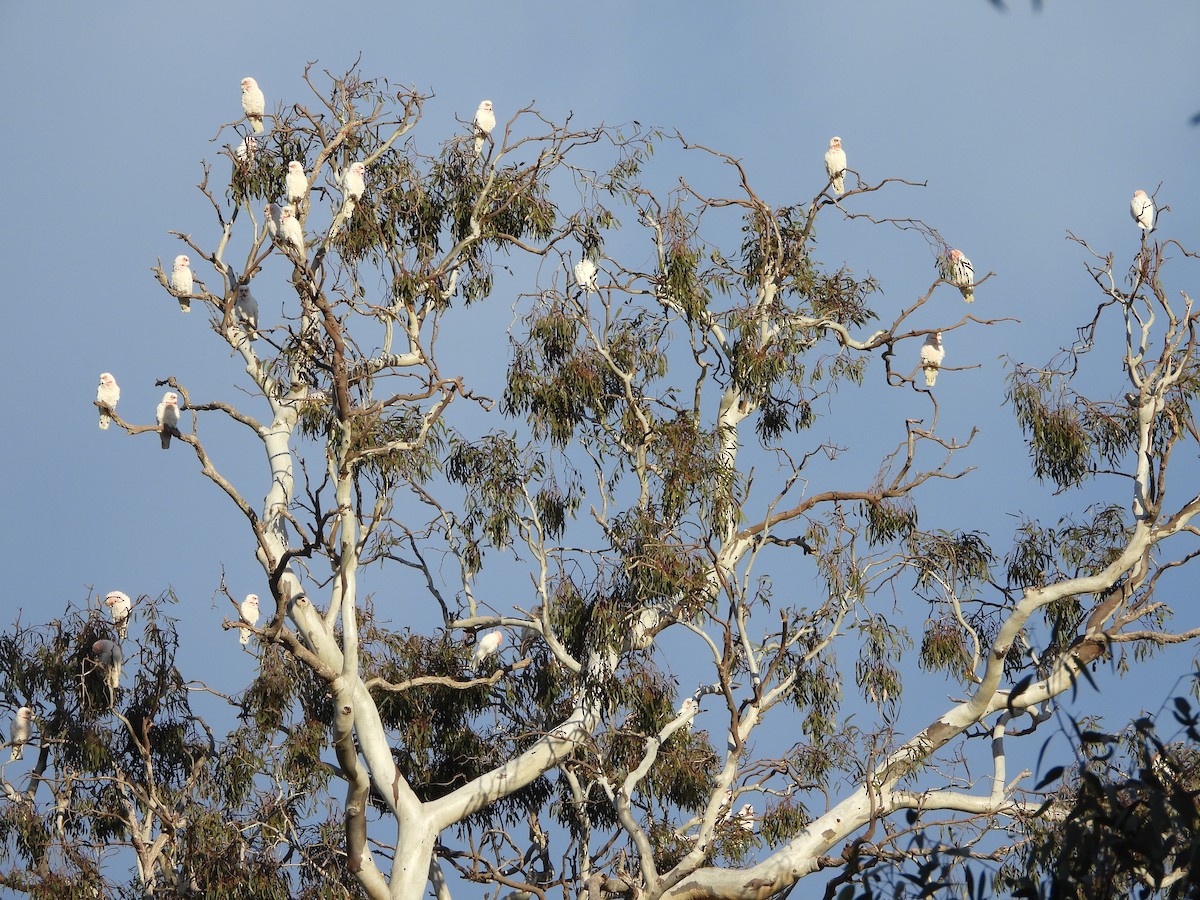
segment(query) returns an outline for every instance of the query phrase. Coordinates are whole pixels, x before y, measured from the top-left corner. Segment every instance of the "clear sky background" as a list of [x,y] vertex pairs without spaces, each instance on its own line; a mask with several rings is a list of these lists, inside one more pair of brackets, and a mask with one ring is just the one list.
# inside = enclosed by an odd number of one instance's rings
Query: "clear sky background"
[[[827,0],[804,3],[357,3],[345,13],[324,2],[110,4],[6,3],[0,10],[0,75],[5,85],[6,139],[0,143],[0,250],[7,315],[0,361],[7,384],[0,470],[7,474],[0,539],[8,565],[0,621],[46,621],[93,591],[156,595],[171,586],[181,597],[183,671],[225,691],[244,686],[250,662],[218,624],[230,610],[212,599],[223,570],[234,594],[267,593],[242,522],[183,447],[163,454],[155,437],[98,431],[92,401],[99,372],[114,371],[122,387],[121,414],[149,425],[162,390],[154,381],[174,374],[202,397],[234,399],[240,369],[195,312],[185,318],[151,277],[149,267],[182,251],[168,229],[211,241],[214,221],[196,189],[202,159],[214,160],[214,183],[223,191],[229,168],[211,137],[240,114],[239,79],[256,76],[269,104],[309,100],[301,75],[306,60],[341,73],[361,54],[363,73],[434,92],[416,138],[426,151],[455,132],[484,96],[494,100],[501,121],[532,100],[553,120],[573,111],[579,125],[639,120],[743,159],[754,188],[773,206],[810,199],[825,183],[822,157],[830,135],[842,136],[851,166],[873,183],[891,175],[928,184],[860,198],[859,210],[924,218],[973,259],[977,278],[993,271],[972,312],[1016,318],[1020,322],[955,332],[945,364],[979,367],[938,380],[943,423],[950,431],[982,428],[966,462],[980,471],[922,506],[922,525],[987,529],[1002,547],[1020,509],[1055,517],[1084,505],[1079,494],[1051,499],[1031,475],[1010,412],[1003,407],[1005,353],[1038,364],[1071,338],[1102,298],[1083,269],[1087,254],[1064,237],[1069,229],[1126,266],[1139,241],[1127,207],[1134,188],[1158,192],[1161,236],[1200,248],[1200,129],[1189,124],[1200,107],[1200,5],[1190,2],[1050,0],[1038,14],[1023,0],[1001,13],[984,0]],[[933,278],[933,255],[919,238],[824,216],[817,256],[831,268],[843,262],[882,281],[881,305],[893,312],[925,292]],[[654,163],[664,194],[680,171],[732,192],[728,175],[665,146]],[[245,457],[220,459],[257,505],[265,489],[260,449],[245,443]],[[1196,270],[1179,264],[1172,289],[1200,293]],[[494,333],[497,361],[508,349],[496,330],[482,326],[471,351],[482,353]],[[1151,698],[1188,665],[1188,648],[1151,688]],[[1108,358],[1106,389],[1116,389],[1120,362]],[[861,408],[867,428],[889,407]],[[497,304],[504,324],[512,317],[507,296]],[[1179,625],[1200,624],[1188,608]]]

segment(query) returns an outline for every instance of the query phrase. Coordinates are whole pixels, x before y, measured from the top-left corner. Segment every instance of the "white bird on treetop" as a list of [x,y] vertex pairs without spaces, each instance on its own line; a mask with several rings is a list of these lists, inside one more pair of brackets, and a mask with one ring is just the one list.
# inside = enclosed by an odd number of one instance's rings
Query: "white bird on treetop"
[[365,191],[365,173],[366,167],[364,163],[357,161],[349,166],[342,174],[340,180],[340,187],[347,201],[360,200]]
[[285,195],[288,203],[299,205],[307,195],[309,189],[308,180],[301,161],[293,160],[288,163],[288,170],[285,180]]
[[278,236],[281,218],[281,209],[273,202],[267,204],[264,208],[264,226],[269,239],[272,241]]
[[699,711],[699,705],[693,697],[689,697],[682,702],[678,715],[687,717],[687,726],[690,732],[693,727],[693,722],[694,718]]
[[31,732],[32,709],[28,707],[22,706],[16,711],[11,722],[10,735],[12,747],[10,761],[21,760],[23,753],[23,747],[30,740]]
[[923,369],[927,387],[933,387],[936,382],[938,371],[944,358],[945,352],[941,339],[940,331],[928,335],[920,350],[920,363]]
[[[99,382],[96,395],[96,402],[100,403],[107,407],[109,411],[115,411],[120,398],[120,389],[115,379],[111,373],[105,372],[99,376]],[[106,429],[110,428],[111,416],[102,408],[99,412],[99,429]]]
[[504,634],[500,629],[496,629],[483,636],[478,642],[474,651],[471,662],[472,669],[477,671],[481,664],[489,657],[495,654],[503,642]]
[[1147,234],[1153,230],[1155,211],[1154,203],[1144,190],[1135,190],[1131,203],[1131,215],[1140,229]]
[[296,210],[290,204],[281,209],[279,227],[279,233],[285,243],[293,248],[302,259],[305,255],[305,250],[303,230],[295,214]]
[[478,106],[473,119],[473,125],[476,131],[476,137],[474,143],[475,155],[480,155],[485,136],[489,136],[495,127],[496,121],[492,100],[483,100]]
[[[239,613],[242,620],[252,626],[256,626],[260,618],[259,597],[252,593],[247,595],[239,607]],[[243,646],[248,644],[250,636],[250,631],[241,628],[240,642]]]
[[129,596],[120,591],[112,591],[106,595],[104,603],[109,607],[119,639],[125,639],[132,604]]
[[959,288],[965,302],[970,303],[974,301],[973,290],[973,267],[971,262],[959,249],[951,249],[943,261],[942,276],[948,281]]
[[248,165],[252,163],[257,150],[257,142],[254,137],[248,135],[242,141],[235,150],[235,156],[238,161]]
[[248,285],[238,284],[234,307],[235,319],[244,329],[250,341],[255,341],[258,324],[259,310],[258,303],[252,295]]
[[263,130],[263,117],[265,110],[265,98],[255,79],[251,77],[246,77],[241,80],[242,99],[241,97],[243,113],[250,121],[254,132],[260,134]]
[[824,157],[827,174],[831,180],[832,190],[840,196],[844,191],[844,177],[847,164],[846,155],[839,136],[833,136],[829,142],[829,147]]
[[170,290],[177,298],[181,311],[185,313],[190,312],[190,295],[193,289],[193,277],[190,267],[190,261],[188,256],[182,254],[175,257],[169,281]]
[[167,391],[163,396],[161,401],[156,410],[156,419],[161,435],[161,445],[164,450],[169,449],[172,431],[177,428],[179,419],[178,396],[175,392]]
[[574,274],[576,282],[586,291],[592,292],[598,290],[596,282],[597,268],[594,262],[589,259],[584,258],[574,265]]

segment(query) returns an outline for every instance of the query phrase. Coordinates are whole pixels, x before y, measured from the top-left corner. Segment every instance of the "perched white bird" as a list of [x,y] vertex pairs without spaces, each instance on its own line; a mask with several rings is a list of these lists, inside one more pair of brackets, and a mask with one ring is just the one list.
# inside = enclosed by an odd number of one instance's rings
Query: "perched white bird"
[[305,250],[303,230],[295,214],[294,206],[287,205],[280,211],[279,234],[285,244],[293,248],[302,259],[305,255]]
[[843,149],[840,137],[835,136],[830,139],[829,146],[824,158],[827,173],[832,182],[832,190],[839,195],[844,192],[844,178],[847,162],[845,153]]
[[340,182],[340,187],[344,196],[347,201],[353,201],[361,199],[365,191],[365,177],[366,165],[361,162],[354,162],[345,170],[341,173]]
[[98,662],[105,672],[105,680],[110,689],[116,689],[119,684],[121,664],[123,657],[120,646],[109,640],[97,640],[92,647],[92,651],[96,655]]
[[[96,402],[103,404],[111,411],[115,411],[120,398],[120,388],[111,373],[105,372],[99,376],[99,382],[96,395]],[[99,429],[106,429],[110,428],[111,416],[102,408],[99,412]]]
[[1131,215],[1142,232],[1147,234],[1153,230],[1155,211],[1154,203],[1144,190],[1135,190],[1131,203]]
[[126,636],[132,603],[128,595],[120,591],[112,591],[106,595],[104,602],[110,609],[118,637],[123,640]]
[[264,226],[269,239],[273,242],[278,235],[281,218],[281,209],[273,202],[267,204],[264,208]]
[[471,667],[476,672],[485,660],[497,652],[505,637],[501,630],[497,629],[483,636],[478,642],[472,657]]
[[659,609],[649,606],[640,610],[630,623],[628,642],[630,650],[644,650],[651,645],[656,634],[660,630],[663,617]]
[[589,259],[584,258],[574,265],[574,274],[576,282],[586,291],[598,291],[596,282],[597,268],[594,262]]
[[749,803],[742,806],[734,818],[734,823],[745,832],[749,833],[753,833],[755,829],[755,815],[753,805]]
[[299,161],[293,160],[288,163],[288,172],[285,179],[285,190],[287,203],[299,206],[308,194],[308,179],[304,171],[303,164]]
[[936,382],[939,368],[944,358],[945,352],[941,339],[940,331],[928,335],[920,351],[920,363],[923,369],[927,387],[933,387]]
[[257,140],[252,136],[246,136],[235,150],[235,156],[238,161],[247,164],[251,164],[257,151]]
[[265,98],[255,79],[251,77],[246,77],[241,80],[242,99],[241,97],[243,113],[250,121],[254,132],[260,134],[263,130],[263,117],[265,110]]
[[965,302],[970,303],[974,301],[973,288],[973,267],[971,262],[959,249],[951,249],[943,261],[942,270],[942,277],[959,288]]
[[248,285],[238,284],[234,308],[235,320],[243,326],[250,341],[255,341],[259,315],[259,308],[257,302],[251,293]]
[[10,737],[12,747],[10,761],[21,760],[23,753],[23,747],[30,740],[31,732],[32,709],[28,707],[22,706],[16,712],[13,717],[10,729]]
[[161,401],[156,410],[156,419],[161,435],[161,445],[164,450],[169,449],[173,430],[177,428],[179,420],[178,396],[175,392],[167,391],[163,396]]
[[688,730],[692,731],[694,718],[699,711],[699,706],[697,702],[694,698],[690,697],[683,701],[678,712],[679,716],[686,716]]
[[484,100],[479,105],[475,113],[473,123],[476,133],[474,144],[475,155],[480,155],[485,137],[490,135],[496,124],[492,101]]
[[[259,597],[252,593],[247,595],[239,607],[240,618],[251,626],[256,626],[260,618]],[[250,631],[241,628],[240,643],[244,646],[248,644],[250,636]]]
[[188,256],[182,254],[175,257],[169,281],[169,285],[173,295],[177,297],[181,311],[185,313],[190,312],[190,295],[193,289],[193,277],[190,267],[190,260]]

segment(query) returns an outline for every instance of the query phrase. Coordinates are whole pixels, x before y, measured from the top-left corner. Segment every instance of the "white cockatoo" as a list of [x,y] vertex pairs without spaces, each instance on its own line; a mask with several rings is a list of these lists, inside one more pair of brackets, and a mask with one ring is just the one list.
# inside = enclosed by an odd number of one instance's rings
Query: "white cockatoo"
[[173,430],[177,429],[179,420],[178,396],[175,392],[167,391],[163,396],[161,401],[156,410],[156,420],[160,429],[162,450],[169,449]]
[[193,275],[190,269],[190,260],[188,256],[182,254],[175,257],[169,281],[169,285],[173,294],[178,300],[181,311],[185,313],[190,312],[190,295],[193,289]]
[[965,302],[970,303],[974,301],[973,288],[974,284],[973,275],[973,267],[971,262],[959,249],[951,249],[943,261],[942,270],[942,277],[959,288]]
[[264,208],[264,225],[268,238],[273,242],[279,233],[281,217],[281,209],[273,202],[267,204]]
[[940,331],[928,335],[920,350],[920,363],[923,369],[927,387],[933,387],[936,382],[939,368],[944,358],[945,352],[941,339]]
[[628,643],[631,650],[644,650],[652,645],[656,633],[660,630],[663,616],[659,609],[651,606],[641,609],[630,621]]
[[694,718],[699,711],[699,706],[697,702],[694,698],[690,697],[684,700],[678,712],[679,715],[687,717],[687,726],[689,731],[692,731]]
[[[252,626],[256,626],[260,618],[259,597],[252,593],[247,595],[239,607],[239,613],[242,621]],[[247,645],[250,637],[250,631],[241,628],[240,641],[241,645]]]
[[749,803],[745,803],[739,810],[734,818],[734,824],[746,833],[753,833],[755,829],[755,815],[753,805]]
[[235,156],[238,161],[248,165],[252,163],[257,150],[257,140],[252,136],[246,136],[235,150]]
[[[104,371],[99,377],[99,382],[96,395],[96,402],[104,405],[111,411],[115,411],[120,398],[120,388],[112,374]],[[106,429],[110,428],[111,416],[102,408],[99,412],[99,429]]]
[[285,190],[287,203],[299,206],[307,196],[309,188],[307,176],[304,171],[303,164],[299,161],[293,160],[288,163],[288,170],[285,180]]
[[574,274],[576,282],[586,291],[592,292],[598,290],[596,282],[597,268],[594,262],[589,259],[584,258],[574,265]]
[[28,707],[22,706],[15,712],[10,727],[11,753],[10,762],[22,759],[24,745],[30,740],[31,734],[32,710]]
[[102,639],[94,642],[92,649],[100,666],[104,669],[106,683],[110,689],[116,689],[119,685],[121,665],[123,656],[120,646],[112,641]]
[[242,99],[241,97],[243,113],[249,119],[254,132],[260,134],[263,130],[263,117],[265,110],[265,98],[255,79],[251,77],[246,77],[241,80]]
[[497,652],[503,641],[504,635],[501,630],[497,629],[488,633],[479,639],[474,651],[471,662],[472,670],[477,671],[484,661]]
[[475,155],[480,155],[485,137],[490,135],[496,124],[492,101],[484,100],[479,105],[472,120],[476,133],[474,144]]
[[234,308],[234,313],[236,321],[243,326],[249,340],[254,342],[257,338],[256,331],[258,326],[259,310],[258,303],[252,295],[248,285],[238,284]]
[[1147,234],[1153,230],[1155,211],[1154,203],[1144,190],[1135,190],[1131,203],[1131,215],[1136,223],[1143,233]]
[[829,147],[824,157],[826,170],[831,181],[831,185],[834,192],[839,195],[844,192],[844,177],[847,163],[846,156],[839,136],[833,136],[829,142]]
[[354,201],[361,199],[365,191],[365,177],[366,165],[361,162],[354,162],[345,170],[341,174],[339,181],[341,190],[347,202]]
[[279,234],[285,243],[294,249],[301,258],[305,258],[305,250],[303,230],[296,216],[295,208],[289,204],[283,207],[280,213]]
[[104,602],[110,609],[116,631],[119,639],[123,640],[126,636],[132,603],[128,595],[120,591],[112,591],[106,595]]

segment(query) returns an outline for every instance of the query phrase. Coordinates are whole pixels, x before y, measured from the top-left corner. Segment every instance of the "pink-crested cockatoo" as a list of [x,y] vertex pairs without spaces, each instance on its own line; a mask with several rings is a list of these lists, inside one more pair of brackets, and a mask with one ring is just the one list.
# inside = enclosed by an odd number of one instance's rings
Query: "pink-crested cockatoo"
[[699,706],[697,702],[694,698],[690,697],[684,700],[678,712],[679,715],[687,717],[687,726],[689,731],[692,731],[694,718],[699,711]]
[[238,284],[236,291],[236,297],[234,307],[234,318],[244,329],[250,342],[257,340],[256,331],[258,326],[259,308],[257,302],[251,293],[248,285]]
[[22,706],[17,710],[12,719],[10,729],[11,751],[10,762],[22,759],[24,745],[29,742],[31,735],[32,709],[28,707]]
[[734,818],[734,824],[743,831],[749,833],[753,833],[755,829],[755,815],[753,805],[749,803],[745,803],[739,810]]
[[501,630],[497,629],[488,633],[479,639],[474,651],[471,662],[472,670],[477,671],[484,661],[497,652],[503,641],[504,635]]
[[156,410],[156,419],[161,435],[161,445],[164,450],[169,449],[172,433],[177,428],[179,420],[178,395],[174,392],[168,391],[163,396]]
[[[99,376],[99,382],[96,395],[96,402],[104,405],[110,411],[115,411],[120,398],[120,389],[115,379],[111,373],[105,372]],[[111,416],[105,409],[100,409],[99,414],[99,429],[106,429],[110,428]]]
[[1135,190],[1131,203],[1131,215],[1135,222],[1145,235],[1153,230],[1155,211],[1154,203],[1144,190]]
[[252,163],[257,150],[257,140],[252,136],[246,136],[235,150],[235,156],[238,161],[248,165]]
[[92,651],[95,655],[99,664],[104,671],[106,683],[110,689],[115,690],[119,685],[121,665],[123,659],[123,655],[119,645],[109,640],[103,639],[95,641],[92,647]]
[[288,170],[285,180],[285,191],[287,203],[299,206],[307,196],[309,188],[307,176],[304,171],[303,164],[299,161],[293,160],[288,163]]
[[[260,618],[259,597],[252,593],[247,595],[239,607],[239,613],[242,621],[252,626],[256,626]],[[244,646],[249,643],[250,631],[246,629],[240,629],[240,644]]]
[[110,609],[116,631],[119,639],[123,640],[126,636],[132,603],[128,595],[120,591],[112,591],[106,595],[104,602]]
[[191,295],[193,288],[193,276],[190,266],[190,260],[188,256],[182,254],[175,257],[169,281],[170,290],[177,299],[182,312],[186,313],[190,312]]
[[594,262],[589,259],[584,258],[574,265],[574,274],[576,282],[586,291],[591,292],[598,290],[596,280],[597,272],[597,268]]
[[305,258],[305,250],[303,230],[296,216],[296,211],[293,206],[289,205],[283,207],[280,213],[279,234],[285,244],[295,250],[299,257]]
[[941,339],[940,331],[928,335],[920,350],[920,363],[923,369],[926,385],[932,388],[935,384],[940,366],[944,358],[945,352]]
[[485,138],[491,134],[496,124],[492,100],[483,100],[479,105],[474,115],[473,123],[476,133],[474,144],[475,155],[480,155]]
[[361,199],[365,191],[365,177],[366,165],[361,162],[354,162],[345,170],[341,173],[340,182],[341,191],[347,201],[355,201]]
[[845,153],[839,136],[833,136],[829,142],[829,147],[824,157],[826,170],[831,182],[832,190],[840,196],[844,191],[844,179],[847,162]]
[[973,288],[974,284],[973,275],[973,267],[971,262],[959,249],[951,249],[943,261],[942,276],[952,284],[959,288],[965,302],[970,303],[974,301]]
[[265,98],[255,79],[251,77],[246,77],[241,80],[242,104],[243,113],[250,121],[254,133],[260,133],[264,130],[263,117],[265,110]]
[[281,211],[277,204],[272,202],[267,204],[264,208],[264,225],[268,238],[273,242],[279,233],[281,217]]

